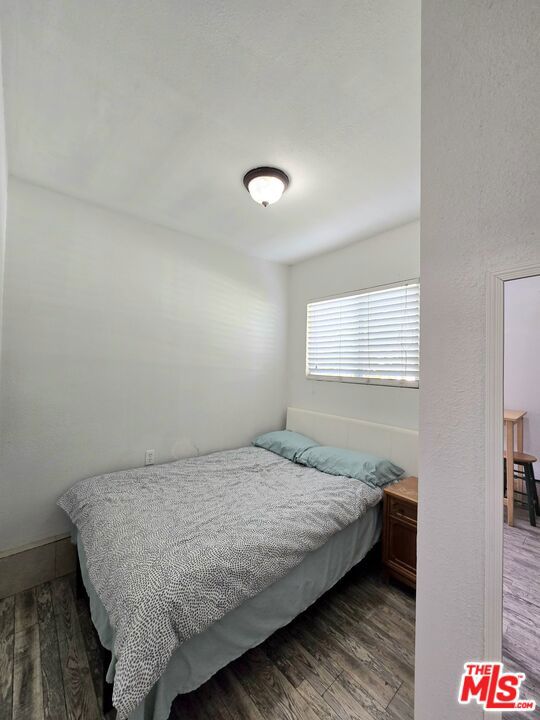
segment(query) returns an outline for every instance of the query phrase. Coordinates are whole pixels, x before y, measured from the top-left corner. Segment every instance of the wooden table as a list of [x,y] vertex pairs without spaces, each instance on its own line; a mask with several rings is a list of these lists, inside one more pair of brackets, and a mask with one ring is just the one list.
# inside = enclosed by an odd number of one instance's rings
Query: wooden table
[[[514,525],[514,451],[523,452],[523,419],[527,411],[517,410],[504,410],[504,419],[506,443],[506,463],[507,497],[506,501],[507,507],[507,519],[509,527]],[[517,447],[514,446],[517,439]],[[515,431],[517,427],[517,438]]]

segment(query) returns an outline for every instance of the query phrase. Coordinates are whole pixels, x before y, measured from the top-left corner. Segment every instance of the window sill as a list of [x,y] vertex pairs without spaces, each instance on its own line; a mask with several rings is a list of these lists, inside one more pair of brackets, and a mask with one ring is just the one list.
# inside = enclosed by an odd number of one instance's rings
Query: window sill
[[306,373],[306,379],[310,380],[347,383],[369,385],[408,388],[415,389],[419,389],[419,381],[408,381],[379,378],[342,377],[338,376],[325,376],[309,374]]

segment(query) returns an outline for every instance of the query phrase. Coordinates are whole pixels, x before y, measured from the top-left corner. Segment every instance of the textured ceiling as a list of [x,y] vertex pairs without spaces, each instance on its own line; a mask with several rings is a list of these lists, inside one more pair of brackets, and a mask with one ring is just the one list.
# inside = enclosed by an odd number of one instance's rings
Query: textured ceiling
[[[2,0],[0,7],[10,172],[17,177],[184,231],[194,236],[218,241],[270,259],[292,262],[415,218],[419,216],[420,56],[420,0],[226,0],[168,0],[131,2],[127,0]],[[278,165],[291,175],[291,186],[278,205],[265,209],[253,203],[242,184],[244,171],[262,164]]]

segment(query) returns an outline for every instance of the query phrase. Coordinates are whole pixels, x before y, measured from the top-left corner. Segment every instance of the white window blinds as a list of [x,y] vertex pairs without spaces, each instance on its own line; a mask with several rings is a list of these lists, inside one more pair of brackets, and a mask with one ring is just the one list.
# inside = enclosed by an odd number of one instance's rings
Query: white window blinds
[[347,295],[308,303],[307,309],[307,334],[306,373],[309,378],[413,387],[419,387],[419,311],[420,287],[418,281],[407,281],[395,285],[376,288]]

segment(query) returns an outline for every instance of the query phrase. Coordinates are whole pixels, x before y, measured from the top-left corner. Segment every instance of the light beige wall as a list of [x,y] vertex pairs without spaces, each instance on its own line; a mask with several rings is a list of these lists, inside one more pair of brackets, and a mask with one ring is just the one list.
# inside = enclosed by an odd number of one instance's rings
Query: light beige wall
[[540,388],[538,384],[540,349],[540,276],[534,276],[505,283],[504,300],[505,304],[504,373],[504,404],[506,408],[526,409],[527,414],[524,420],[524,450],[540,458]]
[[2,60],[1,39],[0,39],[0,377],[1,375],[1,363],[2,331],[4,278],[6,227],[7,205],[7,177],[8,173],[6,144],[5,133],[5,120],[3,90]]
[[421,343],[419,514],[415,720],[460,720],[483,717],[481,708],[475,704],[460,706],[456,700],[463,662],[482,659],[484,654],[485,490],[485,425],[486,273],[540,262],[540,120],[540,3],[530,0],[424,0],[422,23],[422,98]]
[[288,404],[296,407],[414,429],[418,428],[418,390],[414,389],[312,380],[305,377],[306,337],[306,306],[310,300],[418,277],[420,268],[420,225],[416,221],[332,252],[317,256],[289,267],[288,360]]
[[55,193],[10,178],[5,287],[3,369],[0,401],[2,405],[0,460],[0,551],[64,532],[68,521],[54,503],[63,491],[81,477],[144,464],[145,449],[155,449],[156,464],[183,456],[248,444],[256,434],[283,426],[285,413],[286,267],[250,257],[219,245],[208,243]]

